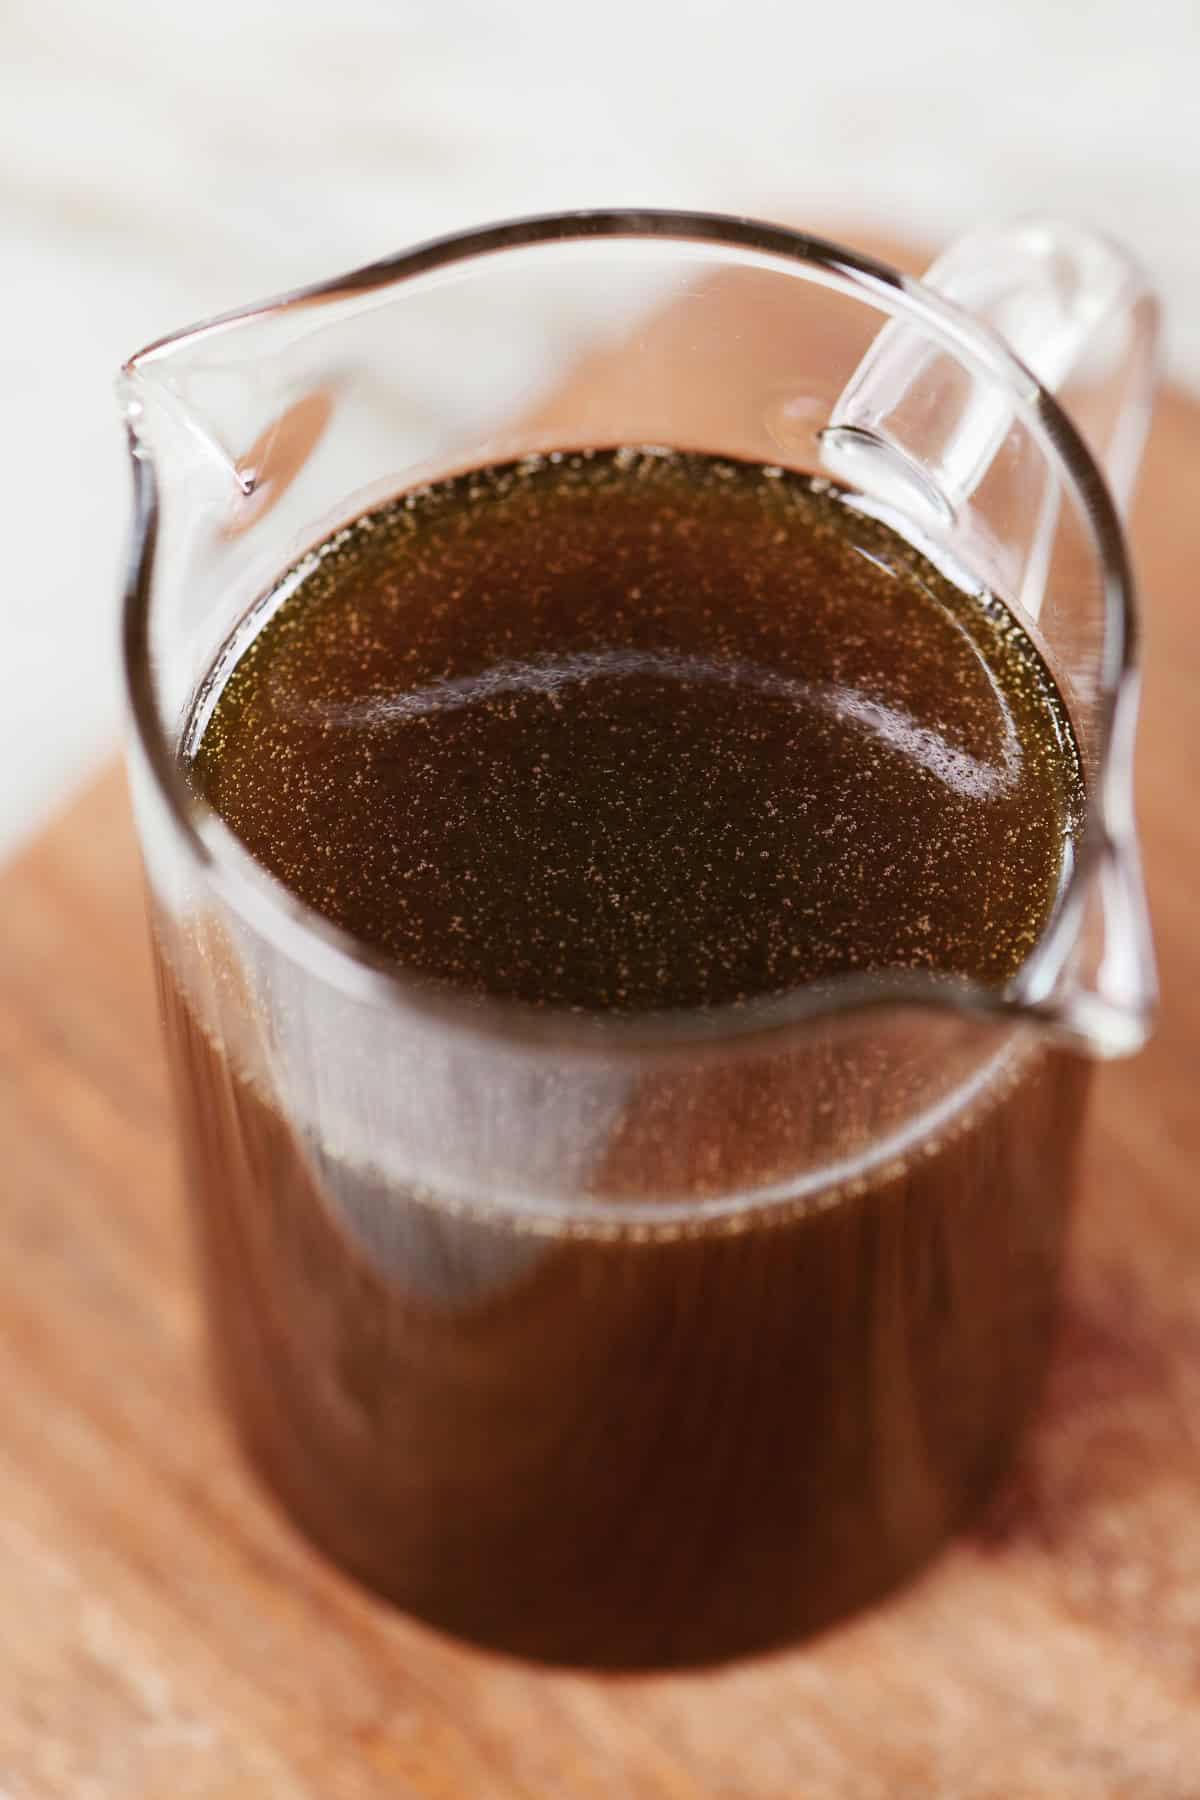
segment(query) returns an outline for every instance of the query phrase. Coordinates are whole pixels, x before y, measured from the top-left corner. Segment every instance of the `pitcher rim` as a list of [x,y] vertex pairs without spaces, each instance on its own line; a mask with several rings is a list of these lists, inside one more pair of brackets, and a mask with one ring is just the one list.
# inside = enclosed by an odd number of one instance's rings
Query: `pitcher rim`
[[1071,480],[1092,534],[1103,577],[1105,648],[1098,688],[1099,772],[1085,827],[1051,920],[1016,975],[1001,989],[931,971],[885,971],[845,975],[751,1002],[627,1015],[573,1012],[491,995],[472,996],[430,984],[335,925],[298,898],[249,853],[213,807],[188,785],[155,693],[148,643],[161,501],[152,452],[139,434],[135,407],[125,404],[126,434],[133,472],[134,504],[122,610],[122,661],[135,749],[157,797],[210,887],[230,909],[290,959],[351,997],[484,1038],[567,1053],[639,1056],[761,1043],[825,1019],[879,1009],[947,1009],[999,1023],[1052,1025],[1055,1008],[1044,977],[1076,939],[1086,896],[1115,835],[1109,812],[1127,804],[1127,771],[1112,768],[1118,711],[1134,705],[1139,627],[1137,597],[1122,528],[1101,470],[1063,407],[986,323],[878,258],[817,235],[745,216],[683,209],[611,208],[555,212],[519,217],[434,237],[343,274],[227,311],[154,340],[127,359],[120,372],[126,385],[147,362],[230,328],[301,305],[327,304],[403,283],[435,270],[514,249],[624,239],[688,241],[755,253],[826,273],[843,292],[873,301],[883,312],[913,315],[953,354],[1008,388],[1015,409],[1037,424]]

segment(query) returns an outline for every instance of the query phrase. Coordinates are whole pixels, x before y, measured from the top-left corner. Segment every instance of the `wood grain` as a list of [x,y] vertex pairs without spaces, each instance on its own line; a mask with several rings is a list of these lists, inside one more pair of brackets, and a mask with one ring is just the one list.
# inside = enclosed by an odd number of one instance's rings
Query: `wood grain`
[[1139,797],[1165,996],[1159,1033],[1146,1055],[1100,1074],[1059,1343],[1045,1404],[1016,1471],[984,1521],[898,1599],[793,1652],[701,1675],[604,1679],[538,1671],[471,1651],[412,1624],[341,1579],[286,1524],[234,1454],[206,1381],[148,974],[136,855],[120,775],[109,773],[0,877],[0,1206],[0,1795],[5,1800],[241,1800],[249,1796],[493,1800],[1022,1800],[1195,1800],[1200,1787],[1200,945],[1195,905],[1200,861],[1200,651],[1191,613],[1200,554],[1200,404],[1169,394],[1159,408],[1133,537],[1150,616]]

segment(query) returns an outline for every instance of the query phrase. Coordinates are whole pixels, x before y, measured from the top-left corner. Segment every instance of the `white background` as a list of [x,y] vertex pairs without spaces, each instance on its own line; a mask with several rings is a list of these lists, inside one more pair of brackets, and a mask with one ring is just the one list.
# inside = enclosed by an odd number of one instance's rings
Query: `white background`
[[205,314],[364,262],[422,236],[505,214],[583,204],[685,204],[920,233],[934,242],[987,215],[1048,208],[1099,223],[1127,241],[1153,269],[1167,300],[1173,371],[1200,385],[1200,0],[914,0],[584,0],[288,0],[156,0],[0,0],[0,270],[4,549],[0,612],[0,856],[34,826],[111,743],[119,726],[114,617],[127,504],[123,445],[111,392],[114,368],[137,345]]

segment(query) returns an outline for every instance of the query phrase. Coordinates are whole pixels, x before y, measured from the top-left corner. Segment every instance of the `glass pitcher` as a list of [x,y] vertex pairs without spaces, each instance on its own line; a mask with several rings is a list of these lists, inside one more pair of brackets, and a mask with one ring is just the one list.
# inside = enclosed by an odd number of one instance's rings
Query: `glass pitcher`
[[[124,627],[134,789],[168,1052],[219,1376],[249,1454],[294,1518],[343,1566],[421,1618],[494,1648],[587,1666],[645,1667],[719,1659],[790,1640],[878,1596],[919,1564],[987,1492],[1035,1395],[1045,1358],[1090,1059],[1130,1053],[1145,1040],[1155,989],[1130,800],[1136,691],[1134,594],[1118,514],[1135,472],[1152,396],[1156,312],[1142,277],[1117,249],[1087,233],[1039,220],[974,234],[917,283],[858,253],[766,223],[694,214],[616,211],[522,220],[423,245],[340,279],[187,330],[135,354],[121,375],[137,502]],[[707,451],[834,477],[962,584],[1001,596],[1048,660],[1070,714],[1087,784],[1087,820],[1051,921],[1014,980],[999,990],[905,972],[849,977],[760,1005],[638,1018],[580,1017],[434,993],[313,914],[264,871],[186,781],[183,744],[260,600],[310,551],[378,501],[454,471],[585,447],[645,444]]]

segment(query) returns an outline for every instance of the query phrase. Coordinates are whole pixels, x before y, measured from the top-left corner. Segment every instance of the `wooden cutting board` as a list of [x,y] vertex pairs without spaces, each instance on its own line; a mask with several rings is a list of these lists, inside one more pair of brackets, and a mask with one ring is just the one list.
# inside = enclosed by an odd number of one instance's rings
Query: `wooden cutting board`
[[136,853],[120,774],[108,773],[0,878],[0,1800],[294,1800],[450,1800],[937,1800],[1193,1800],[1200,1795],[1200,773],[1200,640],[1193,621],[1200,556],[1200,404],[1172,394],[1160,404],[1133,535],[1150,618],[1139,798],[1165,995],[1158,1038],[1141,1059],[1104,1070],[1097,1087],[1058,1351],[1042,1413],[1013,1476],[983,1522],[896,1600],[792,1652],[702,1675],[603,1679],[539,1671],[472,1651],[411,1623],[340,1578],[283,1520],[235,1455],[206,1380],[146,961]]

